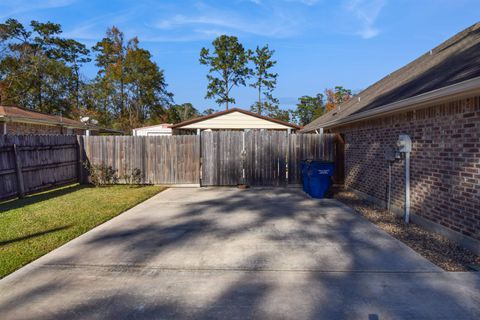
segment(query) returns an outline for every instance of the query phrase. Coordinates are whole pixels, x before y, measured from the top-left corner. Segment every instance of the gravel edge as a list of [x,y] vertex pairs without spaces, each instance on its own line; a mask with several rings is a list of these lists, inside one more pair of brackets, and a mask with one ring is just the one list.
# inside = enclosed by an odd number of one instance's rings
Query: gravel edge
[[469,265],[480,266],[480,257],[443,236],[427,230],[420,226],[411,223],[407,225],[403,222],[401,218],[374,204],[360,197],[354,192],[342,190],[336,190],[333,197],[352,208],[359,214],[411,248],[436,265],[447,271],[459,272],[470,271],[475,271],[467,267]]

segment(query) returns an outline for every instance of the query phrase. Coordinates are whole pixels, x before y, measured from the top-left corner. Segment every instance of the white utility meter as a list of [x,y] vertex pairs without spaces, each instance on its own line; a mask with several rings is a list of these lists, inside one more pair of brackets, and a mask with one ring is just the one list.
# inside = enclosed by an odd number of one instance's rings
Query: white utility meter
[[400,134],[398,139],[397,142],[398,151],[404,153],[406,153],[411,152],[412,148],[412,143],[410,138],[409,135],[405,134]]

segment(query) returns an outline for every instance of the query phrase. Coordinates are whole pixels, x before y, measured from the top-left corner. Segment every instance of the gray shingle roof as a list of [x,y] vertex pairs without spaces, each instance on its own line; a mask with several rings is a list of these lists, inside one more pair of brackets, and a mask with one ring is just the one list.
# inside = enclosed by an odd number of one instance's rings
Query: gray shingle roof
[[356,114],[415,96],[474,78],[480,77],[480,22],[459,33],[400,69],[390,74],[353,97],[348,101],[340,105],[335,109],[310,123],[303,128],[302,133],[322,127],[327,122],[348,118],[348,116]]

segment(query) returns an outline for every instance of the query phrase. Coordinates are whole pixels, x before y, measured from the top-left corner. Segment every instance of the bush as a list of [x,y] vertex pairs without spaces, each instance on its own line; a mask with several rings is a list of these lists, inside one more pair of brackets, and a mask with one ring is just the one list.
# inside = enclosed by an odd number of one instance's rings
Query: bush
[[129,171],[125,166],[124,170],[124,174],[122,176],[123,181],[124,179],[125,184],[134,184],[136,185],[141,184],[142,180],[142,173],[140,169],[136,168],[133,169]]
[[90,178],[90,182],[97,187],[103,185],[115,184],[118,183],[118,179],[117,172],[112,166],[108,166],[104,164],[91,164],[88,162],[84,163],[84,167],[88,170]]
[[112,166],[108,166],[104,164],[92,164],[88,162],[84,162],[84,166],[88,171],[90,179],[91,184],[95,185],[96,187],[104,185],[118,184],[120,179],[123,180],[125,184],[129,184],[138,185],[142,183],[142,172],[140,169],[136,168],[129,170],[125,167],[124,170],[124,174],[119,178],[117,171]]

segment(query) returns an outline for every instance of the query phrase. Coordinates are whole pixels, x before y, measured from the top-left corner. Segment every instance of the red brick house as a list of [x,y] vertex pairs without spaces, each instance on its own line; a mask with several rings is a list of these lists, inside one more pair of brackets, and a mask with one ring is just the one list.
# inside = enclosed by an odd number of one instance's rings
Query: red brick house
[[101,128],[96,126],[88,125],[79,121],[64,117],[37,112],[14,106],[0,106],[0,134],[32,134],[37,135],[41,134],[64,135],[79,135],[105,133],[121,133],[110,130]]
[[[386,154],[395,149],[399,134],[408,134],[412,141],[410,172],[411,220],[455,240],[474,251],[480,254],[480,22],[456,35],[402,68],[390,74],[330,112],[307,125],[301,132],[323,131],[339,133],[345,144],[345,159],[344,164],[345,186],[379,203],[386,204],[389,184],[389,163],[386,159]],[[404,157],[392,163],[391,208],[396,212],[403,213],[405,201]]]

